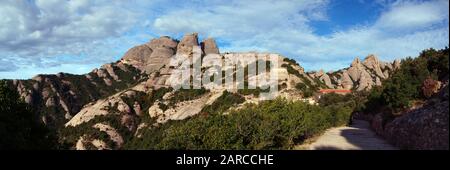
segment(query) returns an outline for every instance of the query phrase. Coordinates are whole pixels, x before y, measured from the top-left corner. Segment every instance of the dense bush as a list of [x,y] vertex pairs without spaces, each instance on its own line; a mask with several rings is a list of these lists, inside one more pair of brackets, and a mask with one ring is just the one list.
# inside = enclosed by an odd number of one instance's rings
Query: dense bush
[[284,58],[283,61],[293,65],[300,65],[296,62],[298,61],[293,60],[295,59]]
[[334,105],[341,103],[346,103],[349,105],[354,107],[355,106],[355,102],[353,99],[354,95],[352,94],[348,94],[344,95],[333,93],[329,93],[321,96],[318,102],[320,105],[324,107]]
[[238,111],[232,111],[227,116],[219,113],[206,116],[197,116],[186,120],[178,121],[171,121],[156,128],[151,128],[144,132],[142,138],[134,138],[125,145],[125,149],[233,149],[288,149],[302,142],[307,138],[319,133],[330,127],[346,124],[350,115],[352,108],[345,106],[322,107],[308,104],[301,102],[289,102],[283,99],[262,102],[258,105],[250,105]]
[[299,90],[303,93],[303,97],[309,97],[313,96],[313,95],[316,90],[315,88],[311,88],[307,86],[303,83],[298,83],[298,85],[297,83],[295,87],[298,91]]
[[220,97],[214,102],[210,105],[204,107],[201,112],[208,113],[208,114],[217,113],[223,113],[229,109],[229,108],[234,106],[237,104],[243,103],[245,100],[243,97],[238,94],[227,92],[229,91],[224,91],[221,97]]
[[10,150],[21,149],[52,149],[56,141],[54,137],[50,131],[44,127],[44,125],[38,122],[37,117],[31,110],[26,103],[21,100],[17,91],[11,90],[8,86],[5,81],[0,81],[0,149],[6,149]]
[[393,73],[388,79],[383,82],[383,86],[374,88],[370,91],[365,111],[369,113],[375,113],[381,111],[381,109],[387,109],[391,112],[396,112],[411,107],[413,102],[416,100],[423,100],[426,98],[422,93],[421,88],[422,84],[426,78],[431,77],[431,78],[441,80],[446,77],[448,78],[448,56],[449,58],[448,48],[437,51],[433,49],[429,49],[422,52],[418,58],[407,58],[402,60],[400,68]]
[[170,98],[170,102],[172,105],[176,103],[190,100],[194,100],[199,98],[204,94],[210,91],[204,88],[200,88],[202,89],[180,89],[174,92],[173,96],[175,97]]

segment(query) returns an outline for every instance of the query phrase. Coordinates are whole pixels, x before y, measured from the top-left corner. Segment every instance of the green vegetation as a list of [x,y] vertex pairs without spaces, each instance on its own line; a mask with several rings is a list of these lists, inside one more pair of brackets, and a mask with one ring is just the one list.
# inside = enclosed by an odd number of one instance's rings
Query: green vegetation
[[81,124],[75,127],[70,126],[63,128],[59,130],[59,135],[62,136],[59,142],[62,147],[66,149],[70,149],[70,147],[74,146],[78,140],[80,136],[85,136],[85,139],[90,140],[94,139],[98,139],[102,140],[108,144],[111,144],[107,146],[114,148],[116,143],[110,141],[110,137],[97,129],[93,128],[94,124],[101,123],[109,125],[115,129],[122,136],[124,140],[130,139],[133,135],[131,131],[129,131],[126,127],[122,125],[120,120],[121,116],[116,113],[112,113],[105,116],[96,116],[88,122]]
[[205,94],[210,91],[202,87],[201,89],[182,89],[182,88],[174,92],[173,96],[174,97],[170,98],[170,105],[172,105],[176,103],[190,100],[194,100],[199,98],[204,94]]
[[303,93],[304,97],[308,97],[312,96],[314,92],[318,91],[320,87],[323,88],[327,88],[325,84],[321,81],[317,79],[313,79],[314,83],[309,79],[302,74],[297,70],[293,68],[290,64],[282,64],[282,67],[285,67],[290,75],[291,74],[292,74],[298,77],[302,80],[302,83],[298,83],[295,87]]
[[299,65],[294,59],[284,58],[283,61],[288,63],[292,65]]
[[281,64],[283,65],[281,66],[286,68],[288,73],[291,74],[295,75],[299,77],[301,76],[299,72],[297,71],[299,70],[294,69],[291,65],[287,64]]
[[49,130],[45,128],[43,124],[39,123],[38,118],[32,111],[25,102],[20,99],[18,92],[9,88],[6,81],[0,80],[0,146],[0,150],[7,149],[11,150],[22,149],[54,149],[55,137],[51,134]]
[[426,98],[422,93],[421,87],[424,80],[429,77],[434,79],[441,80],[446,77],[448,78],[448,72],[449,68],[448,64],[449,52],[448,48],[440,50],[429,49],[422,52],[419,57],[413,59],[409,58],[402,60],[400,69],[394,72],[388,79],[383,82],[383,86],[374,88],[369,93],[367,102],[365,105],[365,112],[370,113],[376,113],[382,110],[389,112],[392,114],[407,108],[411,107],[413,102],[417,100],[423,100]]
[[[181,121],[171,121],[158,127],[148,129],[143,132],[142,138],[134,138],[126,144],[124,149],[189,149],[193,150],[200,149],[289,149],[302,142],[307,138],[322,132],[326,129],[330,127],[346,124],[350,115],[352,108],[348,106],[330,107],[322,107],[308,104],[301,102],[290,102],[280,99],[270,101],[266,101],[258,105],[247,105],[244,109],[233,111],[227,115],[220,114],[226,108],[218,108],[216,113],[210,114],[207,116],[197,116]],[[228,106],[239,100],[234,94],[224,94],[220,100],[226,102]],[[203,110],[207,111],[212,110],[216,104]]]
[[244,89],[238,89],[238,93],[244,95],[252,95],[256,97],[259,97],[260,93],[262,93],[269,92],[270,90],[269,88],[265,89],[261,89],[260,87],[256,87],[255,89],[249,89],[247,85],[246,86],[245,84]]
[[[84,136],[88,140],[96,139],[100,139],[107,143],[109,147],[116,148],[115,144],[109,138],[109,136],[105,137],[104,132],[99,131],[98,129],[94,129],[92,126],[98,123],[103,123],[109,125],[117,130],[117,131],[122,137],[126,141],[130,140],[134,137],[133,132],[128,129],[123,125],[120,120],[125,113],[121,113],[116,109],[117,105],[115,106],[111,106],[103,109],[108,111],[109,114],[105,116],[97,116],[89,121],[81,124],[75,127],[66,127],[59,130],[60,141],[59,142],[62,148],[68,149],[75,145],[80,136]],[[142,116],[132,116],[132,121],[136,125],[143,123],[152,124],[156,121],[147,114],[149,107],[153,105],[157,100],[161,100],[164,95],[168,92],[173,90],[170,88],[160,88],[147,94],[143,92],[135,91],[136,94],[134,98],[132,99],[122,96],[121,99],[130,106],[134,106],[134,100],[141,104],[141,108],[143,113]],[[133,108],[131,112],[134,112]]]
[[296,84],[295,88],[298,90],[302,91],[303,95],[303,97],[307,97],[305,98],[309,97],[313,96],[313,95],[316,90],[317,89],[312,89],[307,86],[303,83],[299,83],[297,84]]
[[223,113],[229,109],[231,107],[244,102],[245,100],[243,97],[238,94],[227,92],[229,91],[224,91],[222,95],[213,103],[203,108],[201,112],[210,114],[217,113]]

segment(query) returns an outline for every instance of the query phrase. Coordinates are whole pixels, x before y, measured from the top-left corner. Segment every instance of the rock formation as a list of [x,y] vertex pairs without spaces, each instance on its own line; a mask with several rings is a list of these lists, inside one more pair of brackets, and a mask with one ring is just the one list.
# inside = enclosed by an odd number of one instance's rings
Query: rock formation
[[[76,134],[70,138],[78,140],[73,142],[73,149],[116,149],[121,147],[124,142],[123,135],[124,131],[139,137],[139,130],[156,126],[171,120],[181,120],[199,114],[203,108],[215,102],[225,91],[224,87],[213,88],[209,86],[205,86],[205,90],[201,95],[178,98],[177,92],[171,88],[171,82],[180,82],[185,81],[171,76],[179,66],[169,66],[172,56],[180,54],[191,58],[193,53],[193,46],[199,46],[197,33],[187,34],[179,41],[166,36],[153,39],[146,43],[132,48],[125,53],[122,59],[114,63],[106,64],[83,75],[76,75],[61,73],[54,75],[38,75],[29,80],[15,80],[9,81],[11,88],[16,89],[24,100],[37,110],[37,114],[42,113],[40,120],[49,126],[57,129],[62,128],[78,128],[88,124],[92,129],[84,134]],[[352,63],[350,67],[334,72],[326,73],[322,70],[318,72],[305,72],[303,68],[294,61],[277,54],[251,52],[243,53],[221,53],[214,39],[209,38],[202,41],[201,46],[203,56],[210,54],[218,54],[223,61],[241,58],[250,58],[263,57],[266,61],[268,56],[275,56],[279,65],[271,71],[278,72],[278,80],[274,81],[279,87],[279,96],[292,100],[302,100],[305,95],[305,90],[327,88],[366,90],[376,85],[380,85],[383,79],[387,78],[395,68],[399,68],[400,64],[397,60],[392,64],[379,61],[375,56],[371,55],[361,62],[357,57]],[[246,103],[258,103],[258,96],[254,94],[239,93],[238,89],[232,89],[228,92],[240,95],[247,101],[234,108],[240,108]],[[111,146],[107,139],[98,139],[99,135],[89,134],[95,131],[105,132],[116,145]],[[260,79],[263,75],[245,75],[248,81]],[[226,67],[221,71],[230,69]],[[232,70],[233,75],[237,72]]]
[[206,39],[201,43],[201,45],[202,49],[205,55],[210,54],[219,54],[219,50],[214,39],[210,38]]
[[128,87],[143,78],[144,75],[140,73],[140,71],[133,67],[124,65],[118,61],[118,63],[106,64],[99,69],[95,69],[90,73],[83,75],[76,75],[61,73],[54,75],[38,75],[29,80],[18,80],[10,81],[10,86],[18,91],[20,95],[24,98],[25,102],[31,105],[37,113],[43,112],[41,119],[51,128],[59,128],[82,109],[85,104],[113,94]]
[[[449,106],[448,95],[448,79],[444,87],[439,89],[439,93],[435,96],[427,101],[425,105],[419,108],[411,110],[401,116],[396,118],[391,122],[386,123],[383,127],[381,123],[373,123],[374,127],[376,127],[378,134],[386,138],[387,140],[403,149],[424,150],[449,150],[449,114],[448,110]],[[381,122],[382,118],[377,120],[372,120],[372,122]]]
[[169,64],[170,58],[175,54],[178,43],[174,40],[166,36],[164,36],[157,39],[154,39],[149,42],[145,44],[134,47],[127,52],[122,59],[122,62],[128,64],[132,65],[135,67],[148,73],[151,73],[157,71],[163,67]]
[[391,73],[396,69],[400,68],[400,64],[399,60],[394,61],[394,63],[388,63],[379,61],[375,55],[369,55],[361,62],[359,58],[355,58],[351,63],[350,67],[337,71],[333,73],[323,73],[323,71],[318,72],[313,74],[308,74],[315,78],[317,78],[326,84],[328,88],[347,89],[351,90],[352,89],[357,91],[368,90],[375,86],[381,86],[384,79],[388,78]]
[[181,40],[177,47],[177,49],[176,53],[178,54],[187,55],[191,55],[193,51],[193,46],[197,46],[199,45],[198,40],[198,35],[197,33],[194,33],[190,34],[186,34]]

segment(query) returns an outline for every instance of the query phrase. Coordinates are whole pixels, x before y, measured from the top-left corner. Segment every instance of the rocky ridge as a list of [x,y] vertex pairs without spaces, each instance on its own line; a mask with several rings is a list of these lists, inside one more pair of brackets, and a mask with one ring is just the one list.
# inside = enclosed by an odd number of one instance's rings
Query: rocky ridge
[[55,75],[38,75],[28,80],[8,80],[10,87],[17,90],[21,96],[34,110],[43,122],[48,126],[54,128],[59,128],[81,110],[87,103],[95,101],[108,96],[116,92],[130,87],[134,84],[145,79],[144,74],[139,70],[129,65],[117,61],[116,63],[106,64],[99,68],[94,70],[87,74],[81,75],[76,75],[63,73],[59,73]]
[[[275,70],[278,74],[279,96],[292,100],[301,100],[305,98],[304,89],[310,89],[314,90],[326,88],[361,90],[366,90],[376,85],[381,85],[381,80],[387,78],[391,72],[399,66],[399,62],[389,63],[380,62],[374,55],[368,56],[362,63],[357,58],[350,67],[333,73],[315,72],[307,72],[296,62],[277,54],[251,52],[245,53],[221,53],[214,39],[208,38],[199,43],[197,33],[185,35],[180,41],[165,36],[151,40],[147,43],[132,48],[125,53],[121,60],[115,63],[103,65],[102,67],[84,75],[74,75],[61,73],[56,75],[39,75],[30,80],[11,80],[11,87],[17,89],[24,99],[28,103],[36,109],[43,122],[56,128],[69,129],[66,131],[83,128],[90,129],[85,133],[77,133],[67,132],[74,149],[103,149],[120,148],[123,142],[117,142],[119,138],[125,140],[126,136],[139,137],[141,128],[150,128],[172,120],[181,120],[202,113],[203,108],[217,101],[224,94],[225,88],[213,89],[208,88],[204,89],[185,91],[181,90],[175,91],[170,87],[171,81],[181,81],[170,79],[177,66],[170,66],[171,57],[176,54],[182,54],[191,59],[194,52],[193,46],[200,46],[202,56],[209,54],[217,54],[223,58],[235,58],[276,55],[280,66]],[[240,108],[246,103],[257,103],[259,90],[230,90],[246,99],[243,103],[233,106],[233,108]],[[107,131],[106,135],[113,139],[114,146],[106,139],[99,139],[103,131]],[[100,125],[108,126],[107,130],[97,127]],[[257,80],[258,76],[245,78]]]
[[[134,47],[127,52],[119,62],[125,64],[130,65],[140,70],[147,75],[147,79],[133,86],[118,92],[107,97],[87,104],[69,121],[64,125],[71,128],[84,127],[84,124],[100,123],[107,124],[101,117],[115,117],[114,119],[119,120],[116,126],[110,126],[114,130],[126,129],[118,135],[131,134],[135,137],[140,137],[140,129],[153,127],[171,120],[181,120],[198,114],[202,112],[203,108],[213,103],[222,96],[226,89],[222,88],[191,90],[183,90],[173,91],[170,85],[173,80],[170,78],[173,72],[177,67],[169,67],[170,57],[175,53],[185,54],[188,58],[193,56],[193,49],[189,46],[200,45],[202,51],[202,55],[211,54],[217,54],[223,57],[235,58],[246,56],[252,57],[260,55],[265,56],[272,55],[265,53],[226,53],[220,54],[214,39],[208,38],[199,44],[197,34],[186,34],[179,42],[168,37],[162,37],[152,40],[148,43]],[[282,96],[288,96],[292,99],[302,99],[302,93],[291,93],[297,91],[295,86],[300,83],[301,84],[308,82],[307,86],[318,86],[321,82],[315,80],[307,75],[302,67],[277,54],[271,54],[277,56],[279,64],[277,71],[279,75],[279,84]],[[97,149],[115,148],[110,146],[104,146],[94,134],[75,134],[77,141],[73,141],[75,149],[84,149],[98,146]],[[232,90],[233,92],[243,96],[248,101],[257,101],[259,92],[241,93],[237,90]],[[254,77],[245,77],[248,79],[256,79],[258,75]],[[187,98],[180,98],[180,96],[187,96]],[[291,72],[286,71],[288,66]],[[91,147],[87,147],[82,143],[87,144]],[[236,109],[241,105],[235,105]],[[92,126],[86,126],[86,128],[92,128]],[[181,81],[177,79],[174,81]]]
[[368,90],[375,86],[381,86],[382,80],[387,79],[392,72],[400,67],[400,60],[396,60],[392,63],[384,62],[380,61],[375,55],[369,55],[361,62],[359,58],[355,58],[350,67],[339,70],[340,71],[326,73],[322,70],[315,72],[311,72],[307,74],[313,78],[317,78],[323,82],[324,82],[327,87],[333,89],[344,89],[360,91],[364,90]]

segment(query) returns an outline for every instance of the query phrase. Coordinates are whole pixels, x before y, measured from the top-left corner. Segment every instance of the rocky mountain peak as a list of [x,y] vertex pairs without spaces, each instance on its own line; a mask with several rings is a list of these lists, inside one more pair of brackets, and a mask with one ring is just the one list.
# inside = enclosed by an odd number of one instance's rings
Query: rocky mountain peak
[[356,67],[361,63],[359,58],[357,57],[356,57],[351,64],[352,67]]
[[219,54],[219,49],[214,39],[212,38],[208,38],[204,40],[203,41],[201,44],[202,49],[205,54],[205,55],[210,54]]
[[183,37],[178,45],[177,50],[177,54],[184,54],[188,55],[192,53],[192,48],[193,46],[197,46],[199,45],[198,40],[198,33],[189,33],[191,34],[187,34]]
[[363,64],[367,67],[372,68],[376,67],[380,65],[380,63],[378,59],[375,55],[371,54],[369,55],[364,59]]
[[171,48],[175,49],[176,48],[178,44],[177,41],[176,41],[168,36],[162,36],[159,38],[153,39],[149,41],[146,45],[150,47],[151,49],[162,48]]
[[370,54],[361,61],[357,56],[351,63],[350,67],[346,68],[334,73],[329,73],[332,85],[326,83],[326,78],[322,79],[327,85],[329,87],[341,88],[346,89],[354,89],[358,91],[367,90],[375,86],[381,85],[382,80],[388,78],[391,73],[396,69],[400,68],[400,61],[396,61],[393,63],[383,62],[379,60],[377,56]]
[[396,59],[395,61],[394,59],[393,68],[396,69],[400,68],[401,62],[399,59]]

